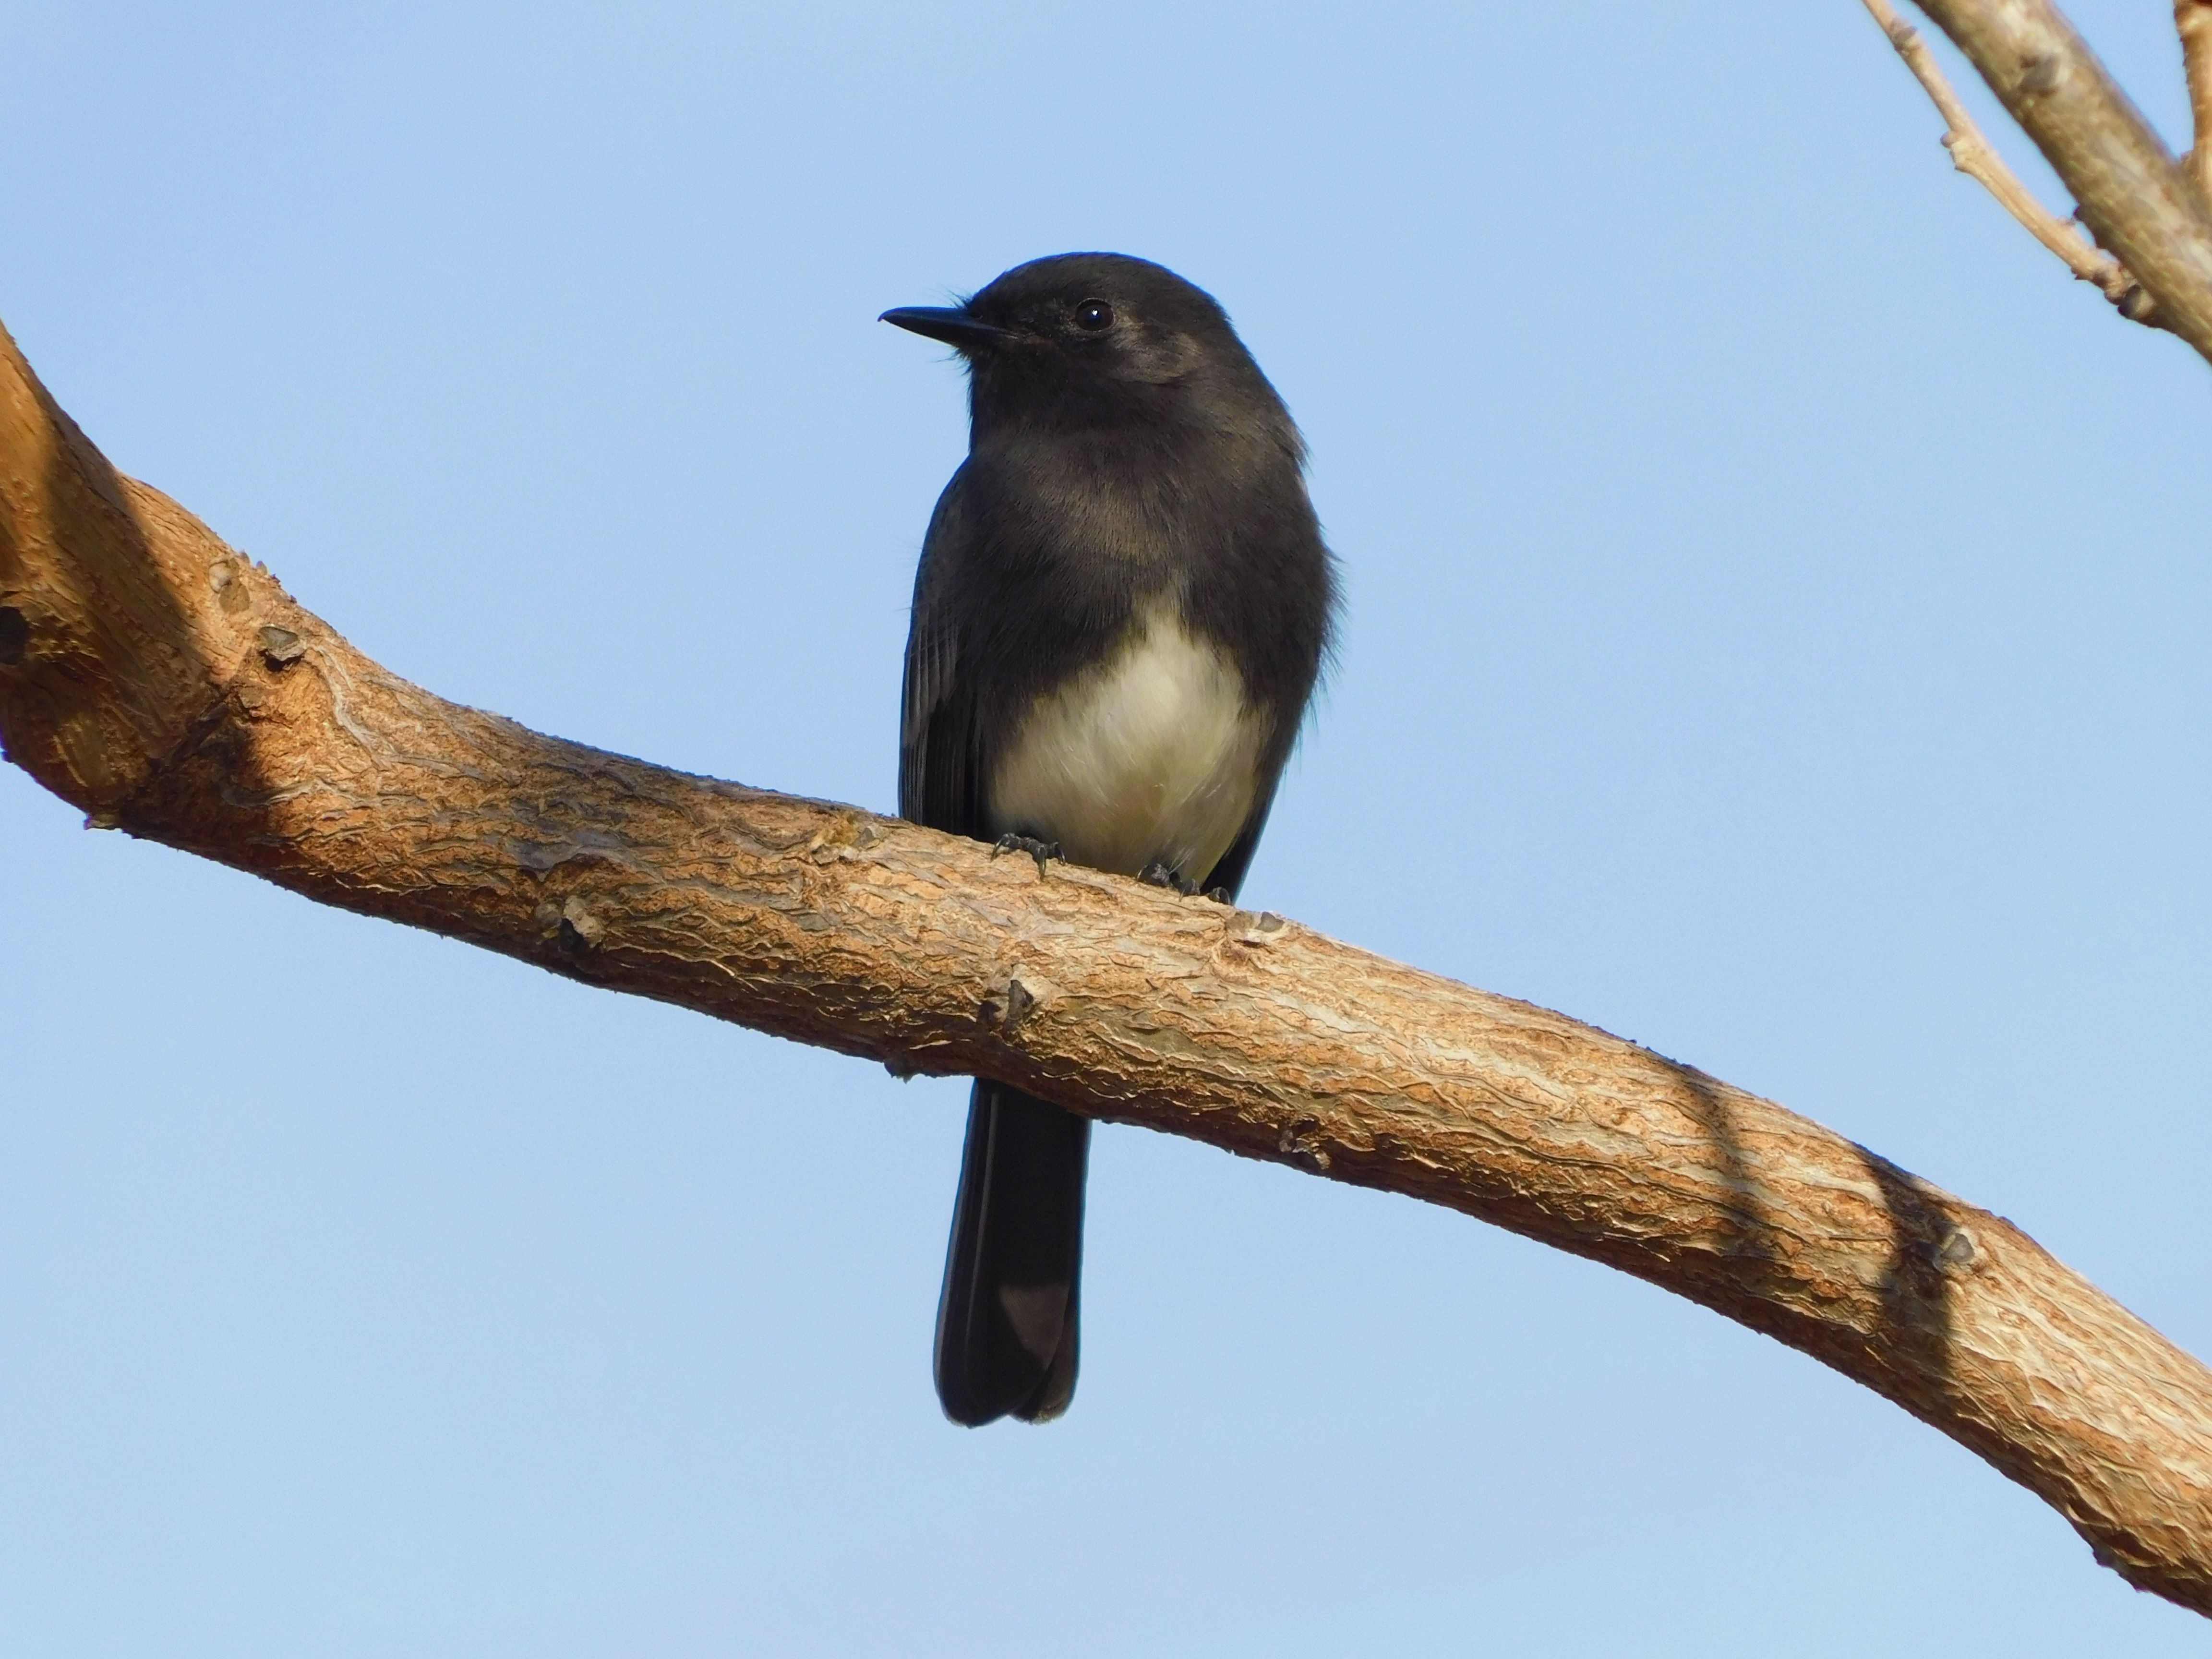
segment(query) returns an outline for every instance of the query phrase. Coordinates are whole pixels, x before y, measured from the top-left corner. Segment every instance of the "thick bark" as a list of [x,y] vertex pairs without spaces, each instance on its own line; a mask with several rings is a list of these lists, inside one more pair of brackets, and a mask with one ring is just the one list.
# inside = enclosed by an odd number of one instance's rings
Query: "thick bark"
[[988,1073],[1073,1108],[1447,1206],[1636,1274],[1793,1345],[1898,1402],[2053,1504],[2130,1583],[2212,1612],[2212,1374],[2002,1220],[1927,1185],[1848,1140],[1689,1067],[1562,1016],[1395,964],[1282,920],[1018,857],[852,809],[697,778],[562,742],[439,699],[380,670],[164,495],[114,474],[0,337],[0,730],[11,759],[94,819],[255,872],[319,901],[447,933],[572,976],[918,1072]]
[[2212,361],[2212,209],[2148,123],[2051,0],[1918,0],[1922,9],[1963,52],[2075,197],[2080,218],[2101,246],[2115,254],[2154,302],[2156,320]]

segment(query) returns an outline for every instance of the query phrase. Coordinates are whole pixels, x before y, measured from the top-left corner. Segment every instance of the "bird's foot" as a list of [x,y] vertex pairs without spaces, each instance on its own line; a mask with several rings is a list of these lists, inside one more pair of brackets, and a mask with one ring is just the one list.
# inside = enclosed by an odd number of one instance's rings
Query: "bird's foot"
[[1016,833],[1009,833],[1000,837],[992,848],[993,859],[1007,853],[1024,853],[1036,860],[1041,880],[1044,876],[1048,861],[1062,857],[1060,844]]
[[1138,879],[1146,884],[1170,889],[1185,897],[1198,894],[1200,890],[1196,883],[1187,878],[1162,862],[1155,860],[1139,873]]

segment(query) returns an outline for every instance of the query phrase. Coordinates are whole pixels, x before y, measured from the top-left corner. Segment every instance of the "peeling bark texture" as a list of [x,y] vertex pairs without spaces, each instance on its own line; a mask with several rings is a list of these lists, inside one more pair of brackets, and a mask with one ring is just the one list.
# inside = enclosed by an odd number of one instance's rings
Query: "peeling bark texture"
[[1834,1133],[1668,1058],[1559,1015],[1382,960],[1287,921],[1058,864],[1050,867],[864,811],[684,775],[556,739],[438,698],[380,669],[167,497],[113,472],[0,337],[0,731],[12,761],[102,823],[248,870],[317,901],[450,935],[565,975],[922,1073],[986,1073],[1079,1110],[1446,1206],[1646,1279],[1802,1350],[1896,1401],[2051,1503],[2130,1583],[2212,1612],[2212,1374],[2000,1218],[1954,1198]]
[[2114,254],[2154,301],[2157,320],[2212,362],[2212,210],[2157,135],[2057,6],[2045,0],[1918,0],[1923,10],[1966,55],[2075,196],[2079,217],[2100,246]]

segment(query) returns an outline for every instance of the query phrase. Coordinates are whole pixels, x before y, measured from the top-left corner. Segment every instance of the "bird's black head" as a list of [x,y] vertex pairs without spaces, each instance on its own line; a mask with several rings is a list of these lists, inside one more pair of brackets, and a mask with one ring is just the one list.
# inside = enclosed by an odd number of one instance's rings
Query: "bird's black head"
[[952,345],[965,356],[972,371],[971,404],[979,433],[1002,422],[1089,427],[1126,420],[1260,428],[1289,425],[1279,400],[1211,295],[1158,264],[1116,253],[1074,253],[1040,258],[1008,270],[957,307],[904,307],[884,312],[881,319]]

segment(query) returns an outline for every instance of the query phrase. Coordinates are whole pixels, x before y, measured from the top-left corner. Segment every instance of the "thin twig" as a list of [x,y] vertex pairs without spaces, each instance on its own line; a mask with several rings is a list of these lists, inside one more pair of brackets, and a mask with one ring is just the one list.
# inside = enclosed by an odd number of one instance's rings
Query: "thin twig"
[[2193,147],[2183,161],[2184,171],[2209,201],[2212,201],[2212,0],[2174,0],[2175,21],[2181,45],[2193,120]]
[[[2094,284],[2128,319],[2155,326],[2153,301],[2120,263],[2087,241],[2072,222],[2056,216],[2043,206],[1988,142],[1942,73],[1919,32],[1903,21],[1887,0],[1863,0],[1867,8],[1936,106],[1948,126],[1942,140],[1957,169],[1982,185],[2015,220],[2065,264],[2075,277]],[[2177,0],[2177,16],[2185,7],[2212,14],[2212,0]],[[2199,34],[2212,34],[2212,15],[2207,15]],[[2207,106],[2199,105],[2201,121]]]

